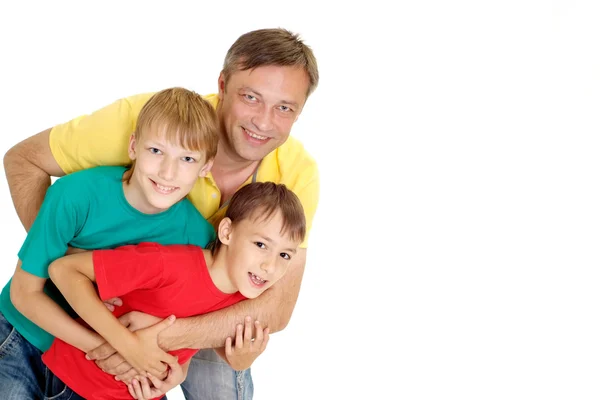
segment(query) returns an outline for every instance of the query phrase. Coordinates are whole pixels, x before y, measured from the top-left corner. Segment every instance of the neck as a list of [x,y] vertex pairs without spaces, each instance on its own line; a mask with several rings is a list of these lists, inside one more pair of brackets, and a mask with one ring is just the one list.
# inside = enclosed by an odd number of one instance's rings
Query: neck
[[259,161],[247,160],[237,156],[234,152],[227,150],[225,145],[219,145],[213,166],[212,171],[216,171],[221,175],[235,174],[248,169],[254,170],[258,164]]
[[234,293],[238,291],[228,274],[224,254],[222,246],[213,257],[210,250],[203,250],[209,274],[215,286],[223,293]]

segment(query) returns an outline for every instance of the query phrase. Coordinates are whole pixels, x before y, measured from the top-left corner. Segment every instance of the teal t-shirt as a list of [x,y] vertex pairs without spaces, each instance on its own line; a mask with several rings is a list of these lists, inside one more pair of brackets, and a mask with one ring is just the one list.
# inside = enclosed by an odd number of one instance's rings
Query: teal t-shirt
[[[188,200],[184,199],[162,213],[156,214],[144,214],[132,207],[127,201],[123,192],[122,177],[127,168],[102,166],[77,172],[61,178],[49,187],[39,213],[18,254],[23,270],[42,278],[48,278],[48,268],[50,263],[65,254],[68,246],[89,250],[114,248],[119,246],[144,242],[156,242],[164,245],[175,244],[192,244],[204,247],[215,238],[215,230]],[[54,337],[30,321],[15,308],[10,300],[10,280],[0,294],[0,310],[17,331],[40,350],[45,351],[50,347]],[[47,281],[45,292],[73,316],[72,310],[52,282]]]

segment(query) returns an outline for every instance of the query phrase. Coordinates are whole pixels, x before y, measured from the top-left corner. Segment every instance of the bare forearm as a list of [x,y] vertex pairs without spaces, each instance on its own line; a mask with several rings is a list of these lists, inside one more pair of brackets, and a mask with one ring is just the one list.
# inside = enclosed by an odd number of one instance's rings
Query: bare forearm
[[86,322],[108,342],[117,350],[121,349],[125,341],[133,336],[106,307],[98,296],[91,280],[80,272],[57,263],[56,265],[51,266],[50,273],[52,279],[65,298],[81,318]]
[[305,258],[290,268],[285,276],[271,288],[255,299],[243,301],[227,308],[207,314],[188,318],[178,319],[173,326],[162,332],[159,337],[161,347],[171,350],[183,348],[194,348],[198,349],[223,347],[228,336],[234,337],[236,325],[243,323],[245,316],[251,316],[253,320],[258,320],[273,333],[284,329],[290,319],[297,300],[305,264]]
[[20,296],[13,296],[13,302],[16,308],[25,316],[37,325],[54,336],[85,352],[90,351],[105,342],[100,336],[81,325],[74,320],[59,306],[49,297],[43,292],[33,292],[27,294],[24,299],[19,299]]
[[43,201],[46,191],[51,184],[50,176],[60,176],[65,175],[52,156],[48,142],[50,128],[17,144],[4,155],[4,168],[12,199],[18,215],[27,232],[33,223]]

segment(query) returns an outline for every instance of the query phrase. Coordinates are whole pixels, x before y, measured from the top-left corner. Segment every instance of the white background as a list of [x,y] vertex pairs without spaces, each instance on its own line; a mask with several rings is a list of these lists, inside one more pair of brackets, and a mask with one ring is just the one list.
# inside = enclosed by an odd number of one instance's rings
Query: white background
[[[214,92],[225,52],[238,36],[253,29],[280,26],[300,33],[318,57],[322,81],[293,130],[319,162],[323,186],[300,299],[289,327],[273,336],[269,349],[254,365],[255,399],[596,399],[600,397],[599,251],[599,113],[600,99],[599,2],[589,1],[438,1],[372,2],[181,2],[121,1],[71,2],[3,2],[0,8],[0,153],[30,135],[128,95],[179,85],[204,93]],[[5,183],[0,186],[1,215],[5,260],[0,272],[2,284],[11,275],[23,235]]]

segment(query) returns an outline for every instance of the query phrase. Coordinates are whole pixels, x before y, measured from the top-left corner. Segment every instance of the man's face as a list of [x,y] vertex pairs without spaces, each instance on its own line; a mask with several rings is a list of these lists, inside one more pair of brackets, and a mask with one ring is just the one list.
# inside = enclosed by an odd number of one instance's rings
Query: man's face
[[224,137],[220,144],[229,156],[240,161],[257,161],[262,159],[268,154],[286,141],[293,125],[303,108],[309,83],[308,75],[302,67],[263,66],[250,70],[233,72],[225,86],[222,73],[219,79],[219,95],[220,99],[219,114],[224,131]]

